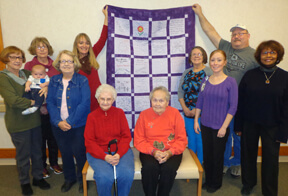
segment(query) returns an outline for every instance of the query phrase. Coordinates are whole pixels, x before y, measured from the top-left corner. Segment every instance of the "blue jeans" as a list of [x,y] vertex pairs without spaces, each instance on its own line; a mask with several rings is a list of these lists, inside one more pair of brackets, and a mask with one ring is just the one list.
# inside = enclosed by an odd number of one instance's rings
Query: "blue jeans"
[[[185,122],[185,126],[186,132],[188,136],[188,148],[192,150],[193,150],[194,153],[196,153],[199,160],[202,165],[203,159],[203,147],[202,142],[201,131],[199,134],[195,133],[194,126],[194,118],[188,118],[185,116],[184,115]],[[200,124],[200,117],[199,119],[199,126]]]
[[[82,183],[82,170],[86,161],[86,150],[84,142],[84,132],[85,126],[79,127],[77,128],[73,128],[67,131],[63,131],[58,127],[52,126],[52,130],[60,151],[62,156],[63,166],[63,170],[65,181],[69,182],[73,182],[77,180],[78,180],[79,183]],[[75,157],[77,165],[77,174],[75,168],[74,157]]]
[[[105,161],[105,160],[95,158],[88,153],[87,154],[87,159],[90,165],[93,169],[94,170],[94,174],[93,178],[95,179],[97,188],[97,192],[99,196],[111,196],[111,192],[114,181],[114,173],[113,166]],[[129,149],[126,154],[120,158],[120,160],[117,166],[116,167],[116,172],[118,195],[121,196],[128,196],[131,188],[134,177],[134,157],[133,153],[131,149]]]
[[39,89],[31,88],[31,91],[23,93],[25,94],[22,96],[28,99],[30,99],[35,101],[34,107],[39,107],[37,108],[41,107],[44,101],[44,95],[40,96],[39,91],[42,89]]
[[[230,167],[232,166],[236,166],[240,165],[241,159],[241,137],[236,135],[234,131],[234,118],[233,118],[229,126],[230,130],[230,132],[226,145],[224,156],[224,166]],[[230,159],[232,152],[232,140],[233,138],[234,156],[234,157]]]

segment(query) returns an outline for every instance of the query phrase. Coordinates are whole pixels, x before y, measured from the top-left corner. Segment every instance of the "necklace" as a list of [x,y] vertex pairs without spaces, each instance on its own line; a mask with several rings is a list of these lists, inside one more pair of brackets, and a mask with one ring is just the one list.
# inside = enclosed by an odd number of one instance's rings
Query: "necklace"
[[265,72],[263,72],[265,76],[266,80],[265,82],[266,84],[270,84],[270,80],[273,75],[277,69],[275,69],[272,74],[271,74],[269,78],[267,76]]

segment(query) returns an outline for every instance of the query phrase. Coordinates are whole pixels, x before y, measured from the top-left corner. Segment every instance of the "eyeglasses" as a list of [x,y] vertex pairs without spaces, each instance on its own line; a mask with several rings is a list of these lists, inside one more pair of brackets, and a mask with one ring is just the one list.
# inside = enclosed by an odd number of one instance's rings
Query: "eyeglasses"
[[192,56],[195,57],[199,57],[203,55],[200,53],[192,53],[191,57]]
[[165,102],[167,100],[161,99],[157,99],[153,98],[152,101],[154,103],[160,102],[159,103],[161,104]]
[[230,36],[232,37],[236,37],[238,35],[240,37],[244,35],[245,34],[249,34],[247,33],[235,33]]
[[276,51],[272,51],[268,52],[270,51],[266,51],[261,53],[263,56],[267,56],[269,54],[273,56],[278,54],[277,53]]
[[112,102],[113,100],[113,98],[107,98],[99,97],[99,100],[103,102],[106,102],[104,101],[108,102]]
[[43,45],[44,46],[39,46],[35,48],[39,50],[43,49],[43,50],[47,49],[47,46]]
[[20,62],[21,61],[25,58],[18,56],[19,57],[13,56],[8,56],[12,61],[16,61],[18,58]]
[[75,62],[71,60],[63,60],[59,61],[60,64],[64,64],[68,63],[69,64],[73,64]]

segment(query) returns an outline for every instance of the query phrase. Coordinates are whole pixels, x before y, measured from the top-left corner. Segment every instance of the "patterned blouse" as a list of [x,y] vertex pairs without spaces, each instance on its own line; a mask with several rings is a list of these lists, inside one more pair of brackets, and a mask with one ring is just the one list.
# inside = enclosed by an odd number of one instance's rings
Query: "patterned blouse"
[[195,108],[198,97],[199,90],[200,88],[201,82],[206,75],[205,71],[203,70],[202,70],[198,72],[193,72],[192,68],[185,76],[182,84],[182,88],[184,92],[184,101],[186,106],[191,110]]

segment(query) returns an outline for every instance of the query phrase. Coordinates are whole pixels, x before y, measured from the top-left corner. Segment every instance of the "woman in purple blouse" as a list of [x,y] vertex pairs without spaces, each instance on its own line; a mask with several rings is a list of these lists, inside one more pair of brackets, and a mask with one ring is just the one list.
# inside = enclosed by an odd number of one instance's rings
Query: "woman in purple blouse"
[[[229,125],[237,110],[238,94],[238,89],[236,80],[232,77],[227,76],[223,71],[223,69],[227,62],[225,52],[221,50],[216,50],[211,53],[209,63],[213,73],[210,77],[205,77],[202,82],[201,87],[196,106],[196,110],[194,126],[195,132],[198,133],[202,130],[203,155],[205,174],[205,178],[206,182],[202,185],[203,189],[207,189],[207,192],[212,193],[221,188],[222,182],[225,145],[230,132]],[[198,120],[201,114],[201,130]]]

